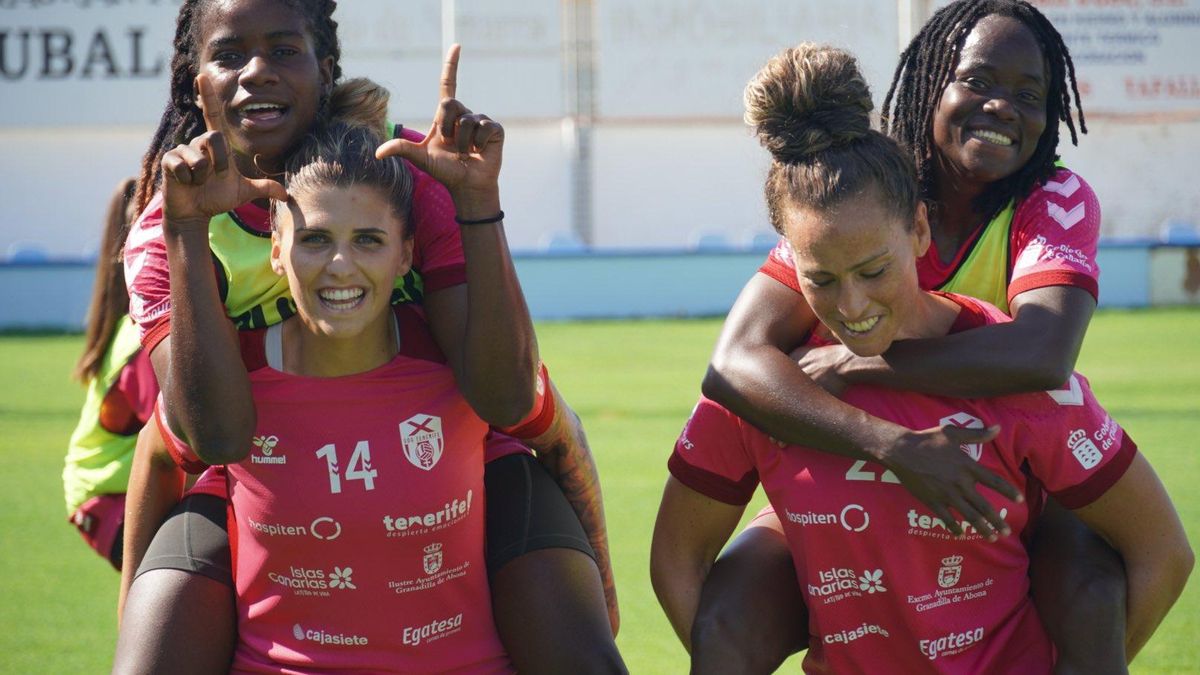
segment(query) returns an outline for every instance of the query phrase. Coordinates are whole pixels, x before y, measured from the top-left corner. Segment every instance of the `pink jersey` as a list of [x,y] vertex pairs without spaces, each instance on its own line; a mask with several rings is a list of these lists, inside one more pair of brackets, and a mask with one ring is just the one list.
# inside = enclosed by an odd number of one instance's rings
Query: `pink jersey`
[[[759,481],[783,524],[809,611],[810,648],[804,661],[805,672],[986,673],[1050,673],[1055,654],[1029,597],[1028,554],[1018,535],[989,543],[964,521],[965,538],[955,539],[945,525],[904,489],[892,473],[875,464],[798,447],[784,447],[710,400],[701,399],[677,442],[668,467],[677,480],[712,499],[735,505],[747,503]],[[864,386],[849,387],[843,400],[876,416],[916,429],[948,424],[976,428],[998,423],[1001,435],[991,443],[962,446],[964,452],[1011,483],[1024,488],[1028,500],[1018,505],[988,490],[980,490],[1016,533],[1025,534],[1038,507],[1042,487],[1068,508],[1080,508],[1099,497],[1122,476],[1136,453],[1136,446],[1097,403],[1084,378],[1076,373],[1061,390],[984,399],[956,399]],[[955,328],[1007,320],[998,309],[960,296],[951,296],[965,307]]]
[[105,396],[101,405],[99,422],[102,427],[114,433],[131,434],[136,433],[151,417],[154,405],[159,393],[157,380],[148,354],[143,348],[134,355],[121,371],[116,382]]
[[[1016,208],[1009,231],[1008,244],[1008,280],[1007,297],[1009,303],[1018,294],[1041,287],[1065,285],[1079,287],[1098,299],[1099,270],[1096,259],[1101,219],[1100,203],[1090,186],[1077,174],[1067,169],[1060,169],[1044,186],[1036,187]],[[934,244],[917,262],[921,288],[938,290],[960,269],[978,242],[978,231],[975,237],[967,240],[949,263],[943,263]],[[758,270],[799,292],[799,286],[790,248],[783,238]]]
[[[162,234],[162,201],[159,193],[133,225],[124,252],[126,282],[130,293],[130,315],[141,329],[143,343],[149,352],[169,333],[170,299],[170,282],[165,243]],[[466,275],[460,234],[454,218],[455,210],[447,189],[433,178],[409,164],[414,179],[412,213],[415,236],[413,268],[421,275],[425,293],[465,283]],[[270,232],[269,213],[252,203],[236,208],[233,213],[238,224],[260,234]],[[401,137],[414,141],[423,139],[420,133],[405,129]],[[270,268],[265,255],[260,263],[265,270]]]
[[[399,309],[402,351],[393,361],[363,374],[338,378],[313,378],[286,374],[267,365],[249,373],[257,409],[257,430],[248,459],[227,468],[230,503],[230,535],[238,597],[239,641],[232,670],[239,672],[512,672],[493,621],[484,552],[483,444],[489,428],[470,409],[415,311]],[[270,329],[259,342],[271,341],[279,329]]]

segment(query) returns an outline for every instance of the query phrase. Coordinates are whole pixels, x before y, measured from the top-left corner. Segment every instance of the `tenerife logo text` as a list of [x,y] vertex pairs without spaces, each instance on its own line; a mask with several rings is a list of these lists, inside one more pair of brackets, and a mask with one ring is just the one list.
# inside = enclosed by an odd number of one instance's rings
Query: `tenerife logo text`
[[386,515],[382,519],[389,538],[405,537],[411,534],[421,534],[441,530],[459,522],[469,514],[473,497],[473,491],[469,489],[463,499],[456,498],[449,502],[445,503],[441,509],[423,514],[403,515],[396,516]]
[[924,639],[920,640],[919,645],[922,654],[926,655],[930,660],[934,660],[941,656],[957,654],[976,644],[982,640],[984,633],[984,627],[974,629],[961,632],[953,632],[939,638],[928,640]]
[[[920,514],[914,509],[910,509],[907,514],[908,522],[908,534],[918,536],[949,540],[956,538],[941,519],[934,516]],[[969,541],[983,538],[969,521],[965,520],[958,523],[963,533],[961,540]],[[1007,517],[1007,508],[1003,508],[998,511],[1002,520]]]
[[889,632],[885,629],[878,625],[864,623],[856,628],[842,631],[824,636],[823,641],[827,644],[848,644],[869,635],[879,635],[886,638],[890,636]]
[[785,516],[788,521],[805,527],[811,526],[840,524],[846,530],[853,532],[861,532],[869,527],[870,519],[869,513],[859,504],[849,504],[838,513],[819,513],[813,512],[797,513],[784,509]]
[[336,634],[330,633],[322,629],[305,629],[298,623],[293,625],[293,637],[299,641],[309,641],[324,645],[361,646],[368,646],[368,638],[357,635]]
[[402,631],[402,644],[416,646],[425,643],[429,643],[459,632],[462,626],[463,614],[459,614],[442,620],[436,620],[425,625],[417,627],[407,627]]

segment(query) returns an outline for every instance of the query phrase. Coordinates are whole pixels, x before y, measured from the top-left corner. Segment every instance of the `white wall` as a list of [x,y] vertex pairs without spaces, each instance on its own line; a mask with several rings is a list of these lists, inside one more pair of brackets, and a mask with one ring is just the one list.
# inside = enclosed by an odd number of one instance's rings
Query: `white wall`
[[[741,92],[746,80],[777,50],[801,40],[829,40],[857,52],[879,99],[887,88],[900,39],[901,13],[926,11],[926,0],[594,0],[595,108],[590,183],[595,244],[609,248],[682,247],[717,230],[735,245],[768,230],[759,192],[767,157],[741,123]],[[128,0],[119,3],[48,0],[38,3],[0,3],[0,35],[4,36],[0,85],[0,260],[12,243],[29,239],[66,258],[93,250],[106,198],[119,179],[135,172],[166,95],[165,73],[148,76],[168,59],[176,1]],[[1161,17],[1200,15],[1200,0],[1177,0],[1123,15],[1123,32],[1068,17],[1096,10],[1094,0],[1043,0],[1071,40],[1080,40],[1076,63],[1088,86],[1089,134],[1078,149],[1063,147],[1064,158],[1093,184],[1104,203],[1104,235],[1155,235],[1164,219],[1200,220],[1200,194],[1194,189],[1200,138],[1200,24],[1161,22]],[[459,92],[464,102],[501,120],[509,131],[503,187],[513,247],[528,249],[571,227],[575,149],[569,129],[562,11],[572,0],[457,0],[453,37],[464,43]],[[423,131],[435,106],[443,37],[442,0],[348,0],[339,4],[346,75],[370,75],[392,88],[394,117]],[[62,76],[64,58],[53,56],[49,75],[43,77],[41,34],[62,29],[72,33],[72,69]],[[1155,22],[1157,38],[1142,40],[1140,64],[1112,63],[1110,55]],[[23,76],[15,77],[24,31],[30,31],[31,61]],[[94,44],[101,33],[111,54]]]

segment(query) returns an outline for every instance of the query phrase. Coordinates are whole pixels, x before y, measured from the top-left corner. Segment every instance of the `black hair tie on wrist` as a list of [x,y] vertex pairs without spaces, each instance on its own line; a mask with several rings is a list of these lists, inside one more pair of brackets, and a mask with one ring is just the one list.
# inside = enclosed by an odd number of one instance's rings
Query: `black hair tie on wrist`
[[486,218],[471,220],[466,220],[459,218],[456,214],[455,219],[456,223],[461,226],[484,225],[494,224],[503,221],[506,214],[501,210],[496,215]]

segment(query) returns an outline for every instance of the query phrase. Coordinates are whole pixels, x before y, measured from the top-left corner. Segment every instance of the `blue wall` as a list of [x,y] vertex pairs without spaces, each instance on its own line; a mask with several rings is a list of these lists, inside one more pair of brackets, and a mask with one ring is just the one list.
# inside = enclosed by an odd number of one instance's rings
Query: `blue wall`
[[[766,250],[698,251],[607,251],[552,254],[515,254],[515,261],[532,313],[536,319],[707,316],[723,315],[765,258]],[[93,264],[84,262],[49,262],[31,264],[0,263],[0,284],[9,291],[0,303],[0,329],[81,329],[92,285]],[[1176,270],[1196,249],[1136,243],[1101,244],[1098,261],[1102,270],[1101,305],[1111,307],[1142,307],[1154,303],[1200,304],[1200,298],[1192,290],[1155,288],[1166,283],[1180,286],[1183,272]]]

